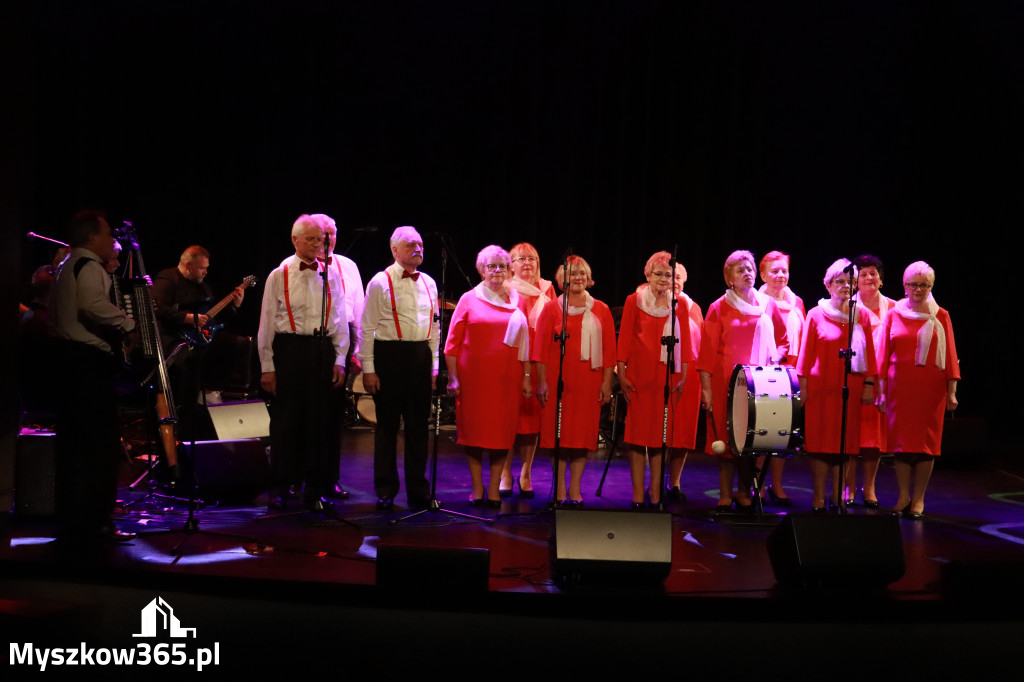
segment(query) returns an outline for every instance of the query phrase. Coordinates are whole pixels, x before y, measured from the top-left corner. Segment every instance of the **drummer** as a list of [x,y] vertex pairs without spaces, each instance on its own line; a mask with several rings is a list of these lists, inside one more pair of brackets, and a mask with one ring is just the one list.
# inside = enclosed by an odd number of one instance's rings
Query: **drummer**
[[857,277],[857,271],[846,258],[835,261],[828,269],[823,280],[830,297],[822,299],[807,315],[797,368],[804,411],[805,450],[810,457],[814,487],[812,509],[816,512],[826,513],[825,491],[829,468],[833,469],[833,485],[829,507],[837,507],[839,491],[838,469],[842,439],[840,435],[843,411],[844,361],[840,354],[841,349],[852,348],[851,371],[848,380],[850,398],[846,410],[845,456],[859,452],[861,404],[871,405],[874,401],[874,387],[877,371],[870,319],[866,311],[858,309],[851,337],[849,330],[849,305],[852,283]]
[[[699,355],[696,365],[700,375],[703,401],[708,413],[708,453],[718,457],[720,493],[715,511],[721,513],[733,509],[745,513],[753,513],[751,490],[754,470],[752,457],[735,458],[720,442],[727,437],[726,430],[728,384],[735,366],[750,364],[761,366],[778,363],[782,359],[779,349],[788,345],[785,320],[774,300],[753,288],[757,270],[754,257],[749,251],[739,250],[729,255],[722,269],[728,292],[710,305],[703,327]],[[733,493],[733,481],[738,475],[738,489]]]

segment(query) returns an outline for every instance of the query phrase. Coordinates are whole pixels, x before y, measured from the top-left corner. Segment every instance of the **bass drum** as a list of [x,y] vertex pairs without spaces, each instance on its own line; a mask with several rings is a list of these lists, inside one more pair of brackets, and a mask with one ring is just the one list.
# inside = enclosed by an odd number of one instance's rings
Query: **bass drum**
[[799,380],[794,367],[775,365],[769,366],[737,365],[734,369],[729,386],[728,407],[728,422],[729,444],[734,456],[757,456],[767,454],[791,456],[800,450],[802,444],[803,414]]
[[363,382],[363,376],[360,372],[351,381],[351,388],[352,398],[360,421],[375,426],[377,422],[376,415],[375,403],[372,396],[366,393]]

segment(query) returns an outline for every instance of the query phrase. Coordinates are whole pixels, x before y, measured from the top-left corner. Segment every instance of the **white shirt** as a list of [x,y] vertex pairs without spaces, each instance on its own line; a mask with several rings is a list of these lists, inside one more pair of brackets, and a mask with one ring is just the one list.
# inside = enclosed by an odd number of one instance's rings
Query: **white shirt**
[[374,340],[395,341],[399,339],[392,307],[388,278],[389,273],[394,287],[395,306],[403,341],[428,341],[431,353],[433,373],[437,374],[438,366],[439,326],[434,318],[438,304],[436,283],[426,273],[420,272],[418,281],[403,277],[404,268],[396,262],[372,278],[367,287],[362,318],[359,357],[365,373],[375,373],[374,358]]
[[[361,319],[364,302],[364,288],[357,265],[350,259],[344,256],[336,254],[330,254],[332,261],[329,268],[332,293],[339,292],[344,293],[344,303],[346,318],[350,326],[354,326],[351,342],[355,344],[359,343],[361,335]],[[357,354],[359,348],[357,344],[355,351]]]
[[[117,328],[127,333],[135,328],[135,322],[110,300],[111,280],[98,255],[87,249],[78,247],[72,250],[71,254],[62,263],[55,282],[51,300],[51,319],[60,338],[92,345],[107,353],[112,350],[110,344],[94,332],[101,327]],[[76,277],[74,270],[76,263],[83,258],[88,260]]]
[[[281,265],[270,273],[265,284],[258,337],[258,349],[262,372],[274,372],[273,340],[280,333],[310,336],[320,326],[323,292],[322,280],[318,270],[300,270],[301,259],[293,255],[283,261]],[[348,325],[344,306],[338,304],[339,299],[334,293],[334,284],[328,276],[332,294],[330,309],[328,313],[328,333],[331,337],[336,354],[335,365],[343,366],[350,341]],[[284,272],[286,267],[288,272],[288,297],[287,306],[284,291]],[[291,320],[288,312],[290,306]],[[295,326],[293,331],[292,320]]]

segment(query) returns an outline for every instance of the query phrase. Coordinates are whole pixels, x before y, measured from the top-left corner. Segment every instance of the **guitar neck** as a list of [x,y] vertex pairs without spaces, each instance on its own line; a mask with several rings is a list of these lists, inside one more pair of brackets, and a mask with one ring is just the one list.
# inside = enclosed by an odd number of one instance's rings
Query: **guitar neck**
[[222,300],[206,312],[207,318],[211,320],[229,304],[233,298],[233,293],[227,296]]

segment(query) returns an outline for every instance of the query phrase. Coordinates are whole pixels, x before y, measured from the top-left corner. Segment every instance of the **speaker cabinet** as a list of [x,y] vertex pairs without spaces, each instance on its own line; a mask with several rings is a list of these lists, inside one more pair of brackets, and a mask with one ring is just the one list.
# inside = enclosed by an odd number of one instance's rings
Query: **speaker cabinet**
[[265,438],[270,436],[269,426],[270,422],[269,413],[265,402],[261,400],[230,402],[208,405],[208,411],[217,439],[223,440],[236,439]]
[[862,587],[881,588],[901,578],[906,570],[898,517],[886,515],[872,516],[848,515],[843,516],[803,515],[787,515],[767,539],[767,547],[774,574],[779,583],[789,586]]
[[16,449],[14,511],[18,517],[54,518],[55,514],[55,434],[52,432],[23,429],[18,437]]
[[376,585],[386,589],[440,592],[487,592],[489,585],[490,561],[490,550],[480,548],[451,548],[381,544],[377,549],[376,572]]
[[[269,481],[269,467],[265,443],[259,439],[247,439],[204,441],[197,441],[192,452],[196,483],[202,496],[215,498],[224,501],[249,501],[267,489]],[[186,442],[185,449],[190,447]]]
[[571,510],[557,509],[555,513],[554,533],[551,539],[552,574],[555,579],[566,584],[609,584],[647,586],[663,582],[671,570],[672,556],[672,516],[666,513],[641,513],[625,510]]

